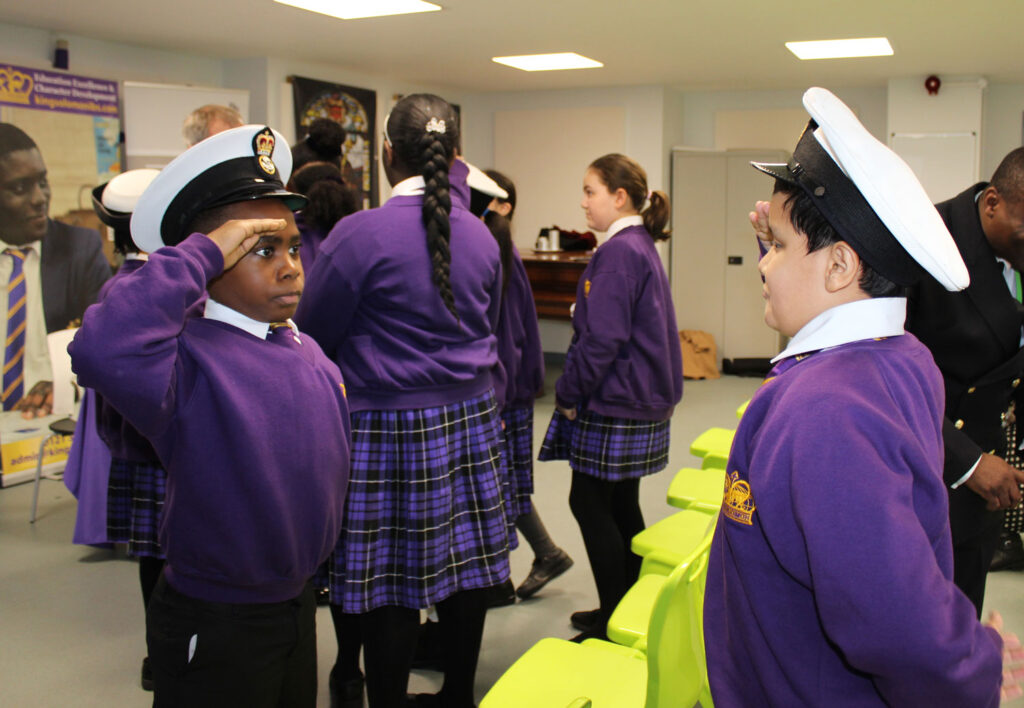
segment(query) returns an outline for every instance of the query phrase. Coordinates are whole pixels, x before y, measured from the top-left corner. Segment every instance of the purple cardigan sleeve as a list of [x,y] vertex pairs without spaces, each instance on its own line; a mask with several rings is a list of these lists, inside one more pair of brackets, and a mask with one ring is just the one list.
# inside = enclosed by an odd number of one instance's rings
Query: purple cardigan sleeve
[[630,274],[613,267],[603,267],[603,260],[598,263],[592,262],[593,271],[584,274],[584,281],[580,286],[582,293],[578,291],[573,325],[576,333],[561,376],[556,383],[556,400],[559,406],[569,408],[577,405],[598,387],[622,348],[631,338],[636,281]]
[[178,337],[184,327],[188,310],[204,296],[207,282],[223,272],[223,257],[219,247],[204,235],[194,234],[177,246],[160,249],[152,254],[146,266],[114,283],[103,302],[92,306],[86,311],[82,325],[69,347],[74,370],[81,384],[95,389],[117,409],[145,436],[150,437],[161,434],[171,422],[175,405],[176,381],[183,372],[179,358]]

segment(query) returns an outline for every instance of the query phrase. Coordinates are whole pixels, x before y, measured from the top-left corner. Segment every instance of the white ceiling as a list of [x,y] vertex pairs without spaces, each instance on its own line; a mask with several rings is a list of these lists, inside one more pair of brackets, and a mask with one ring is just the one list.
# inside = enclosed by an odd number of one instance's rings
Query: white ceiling
[[[1021,40],[1023,0],[927,0],[645,0],[436,0],[445,8],[440,12],[383,18],[343,21],[262,0],[0,0],[0,22],[114,41],[218,57],[272,56],[292,58],[350,67],[369,74],[466,91],[546,89],[591,86],[662,84],[691,89],[772,89],[822,84],[833,86],[882,85],[888,78],[931,74],[981,75],[995,82],[1024,82],[1024,44]],[[887,35],[895,50],[895,57],[800,62],[784,48],[783,41],[842,38]],[[572,50],[605,63],[602,69],[527,73],[492,63],[491,56]]]

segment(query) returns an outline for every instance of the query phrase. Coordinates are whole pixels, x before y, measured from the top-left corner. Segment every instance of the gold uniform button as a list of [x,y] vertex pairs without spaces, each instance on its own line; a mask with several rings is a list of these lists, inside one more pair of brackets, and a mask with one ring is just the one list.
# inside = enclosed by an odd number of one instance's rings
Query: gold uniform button
[[1011,384],[1013,388],[1017,388],[1020,384],[1021,383],[1021,379],[1019,378],[1015,378],[1011,383]]
[[955,421],[954,426],[958,430],[963,428],[964,426],[964,421],[961,419],[959,419]]
[[971,386],[967,391],[968,394],[972,394],[976,392],[976,387]]

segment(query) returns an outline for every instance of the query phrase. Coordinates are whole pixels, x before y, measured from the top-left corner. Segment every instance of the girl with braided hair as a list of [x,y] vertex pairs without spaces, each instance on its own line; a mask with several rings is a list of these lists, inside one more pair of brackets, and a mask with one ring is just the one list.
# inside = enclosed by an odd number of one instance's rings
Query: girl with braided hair
[[383,164],[393,195],[382,207],[352,214],[337,224],[322,245],[295,318],[342,369],[353,417],[353,466],[342,532],[331,561],[331,608],[339,638],[339,658],[331,677],[333,705],[361,705],[360,677],[347,636],[362,634],[367,692],[371,708],[405,706],[408,675],[419,624],[419,611],[434,603],[442,624],[445,679],[440,694],[418,696],[416,704],[463,708],[473,706],[473,684],[486,610],[486,589],[509,579],[508,522],[502,497],[502,436],[491,376],[497,362],[495,334],[502,284],[498,247],[483,223],[469,212],[461,190],[452,188],[448,176],[459,141],[458,121],[451,106],[438,96],[419,94],[402,98],[384,123]]

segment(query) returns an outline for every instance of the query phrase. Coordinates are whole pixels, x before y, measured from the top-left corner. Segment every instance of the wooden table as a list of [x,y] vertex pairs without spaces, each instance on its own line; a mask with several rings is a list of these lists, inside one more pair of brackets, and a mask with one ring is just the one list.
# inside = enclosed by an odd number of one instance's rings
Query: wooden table
[[592,251],[543,251],[523,250],[521,255],[534,296],[538,317],[561,320],[571,320],[570,307],[575,301],[578,282],[592,255]]

